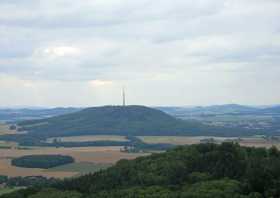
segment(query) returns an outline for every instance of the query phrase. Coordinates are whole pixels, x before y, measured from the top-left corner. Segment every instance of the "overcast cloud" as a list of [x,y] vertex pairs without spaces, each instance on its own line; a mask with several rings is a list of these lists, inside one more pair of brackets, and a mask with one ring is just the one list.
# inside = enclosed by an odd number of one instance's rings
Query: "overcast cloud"
[[280,0],[144,0],[140,1],[124,0],[84,0],[80,1],[60,0],[0,0],[0,106],[28,105],[35,106],[91,106],[121,103],[121,87],[125,85],[127,92],[127,100],[129,104],[157,105],[204,105],[229,103],[252,104],[273,104],[280,103],[279,85],[280,81]]

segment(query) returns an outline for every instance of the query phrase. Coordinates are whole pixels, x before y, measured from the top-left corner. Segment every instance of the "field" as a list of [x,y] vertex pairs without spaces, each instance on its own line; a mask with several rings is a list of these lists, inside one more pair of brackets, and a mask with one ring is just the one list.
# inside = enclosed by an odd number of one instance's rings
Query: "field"
[[[121,159],[133,159],[139,156],[148,155],[146,154],[140,154],[125,153],[120,151],[122,147],[88,147],[66,148],[44,147],[30,147],[27,149],[19,149],[17,143],[11,142],[0,141],[0,174],[10,176],[33,176],[40,175],[48,177],[54,177],[63,178],[98,170],[105,167],[110,166],[116,162]],[[36,168],[24,168],[16,167],[11,165],[11,159],[22,156],[27,155],[36,155],[45,154],[54,154],[69,155],[74,158],[76,163],[72,164],[45,170]],[[77,136],[75,137],[65,137],[61,138],[61,141],[98,141],[102,140],[115,141],[129,141],[123,136]],[[9,126],[4,124],[0,124],[0,135],[9,134],[15,134],[16,131],[9,130]]]
[[76,136],[64,137],[48,138],[47,141],[48,143],[52,143],[55,140],[63,142],[78,142],[95,141],[128,141],[125,136],[111,135],[90,135],[86,136]]
[[88,147],[70,148],[38,147],[31,149],[26,150],[12,149],[0,149],[0,172],[2,175],[15,176],[21,176],[40,175],[48,177],[58,177],[60,178],[73,176],[79,174],[78,169],[73,169],[69,172],[69,167],[64,168],[66,169],[61,168],[58,170],[48,170],[33,168],[23,168],[12,166],[10,162],[12,158],[18,157],[26,155],[47,154],[54,154],[69,155],[73,157],[77,163],[84,163],[86,162],[98,164],[113,164],[121,159],[133,159],[139,156],[148,155],[141,153],[125,153],[120,151],[121,147]]
[[216,137],[204,136],[138,136],[138,138],[139,138],[146,143],[154,144],[158,143],[162,143],[178,145],[185,145],[196,144],[200,143],[201,140],[206,139],[213,138],[218,141],[224,141],[228,139],[237,139],[235,138]]
[[9,125],[8,125],[1,123],[0,124],[0,135],[12,134],[16,134],[17,133],[16,130],[11,130],[9,129]]
[[[147,153],[131,153],[121,152],[122,147],[113,146],[97,147],[83,147],[67,148],[59,147],[61,148],[49,147],[28,147],[28,149],[20,149],[17,144],[18,143],[0,141],[0,174],[10,176],[35,176],[39,175],[47,177],[55,177],[60,178],[69,177],[96,171],[110,166],[121,159],[133,159],[140,156],[150,155]],[[147,143],[165,143],[177,145],[186,145],[199,143],[203,140],[213,138],[217,144],[226,141],[235,141],[244,146],[267,147],[274,145],[280,148],[280,141],[266,139],[262,137],[256,137],[238,138],[234,137],[230,138],[218,137],[211,137],[203,136],[197,137],[175,136],[138,136],[141,140]],[[16,167],[11,165],[11,159],[26,155],[41,155],[44,154],[58,154],[71,156],[75,159],[75,163],[70,164],[49,169],[25,168]],[[92,135],[92,136],[58,137],[59,141],[70,142],[97,141],[128,141],[125,136],[110,136]],[[13,134],[17,132],[11,131],[7,125],[0,124],[0,135],[7,134]],[[54,141],[54,139],[48,139],[48,141]]]
[[0,141],[0,149],[3,148],[7,147],[12,148],[12,147],[16,147],[19,145],[15,142],[12,142]]
[[187,144],[187,145],[191,144],[195,144],[200,142],[200,138],[198,137],[194,137],[176,136],[138,136],[138,138],[139,138],[146,143],[154,144],[159,143],[164,143],[178,145],[183,145]]
[[179,136],[139,136],[139,138],[143,141],[147,143],[164,143],[178,145],[184,145],[197,144],[201,142],[203,140],[213,138],[213,139],[216,143],[220,143],[226,141],[233,141],[237,142],[241,145],[243,146],[256,147],[264,147],[268,148],[272,146],[275,146],[280,149],[280,141],[274,140],[266,139],[262,137],[246,137],[242,138],[234,137],[229,138],[221,137],[217,137],[199,136],[195,137]]
[[12,188],[7,187],[1,188],[0,186],[0,196],[7,193],[10,193],[14,191],[21,189],[19,188],[14,188],[16,187]]

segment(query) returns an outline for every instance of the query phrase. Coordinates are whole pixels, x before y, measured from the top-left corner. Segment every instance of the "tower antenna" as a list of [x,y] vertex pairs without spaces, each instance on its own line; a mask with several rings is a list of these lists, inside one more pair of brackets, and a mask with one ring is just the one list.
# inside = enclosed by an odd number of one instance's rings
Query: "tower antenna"
[[125,88],[123,86],[122,91],[122,96],[123,102],[123,106],[126,106],[126,101]]

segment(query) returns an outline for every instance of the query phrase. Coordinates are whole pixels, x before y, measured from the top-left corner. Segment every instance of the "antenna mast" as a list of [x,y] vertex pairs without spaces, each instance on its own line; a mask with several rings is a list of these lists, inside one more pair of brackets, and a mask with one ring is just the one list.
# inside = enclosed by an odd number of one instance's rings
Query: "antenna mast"
[[126,95],[125,97],[125,90],[123,86],[122,90],[123,104],[123,106],[126,106],[126,97],[125,99]]

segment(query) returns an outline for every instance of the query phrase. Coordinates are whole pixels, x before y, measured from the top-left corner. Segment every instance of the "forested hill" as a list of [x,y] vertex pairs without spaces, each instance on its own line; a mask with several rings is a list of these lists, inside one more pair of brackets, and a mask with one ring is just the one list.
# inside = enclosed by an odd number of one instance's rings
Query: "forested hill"
[[185,121],[177,119],[159,110],[142,106],[105,106],[103,107],[98,107],[88,108],[75,113],[67,114],[50,118],[38,120],[25,121],[18,123],[20,130],[24,130],[29,132],[29,134],[40,134],[50,136],[65,136],[78,135],[101,134],[110,134],[131,136],[140,135],[216,135],[223,136],[246,135],[252,134],[252,131],[241,130],[206,126],[196,121]]
[[203,144],[179,147],[160,154],[154,154],[150,156],[138,158],[134,160],[122,160],[112,167],[94,174],[66,180],[53,186],[53,189],[39,188],[31,188],[14,193],[2,197],[6,198],[51,198],[55,197],[76,198],[145,198],[238,198],[265,198],[280,197],[280,152],[274,147],[269,149],[261,148],[247,148],[231,143],[224,143],[220,145],[210,144]]

